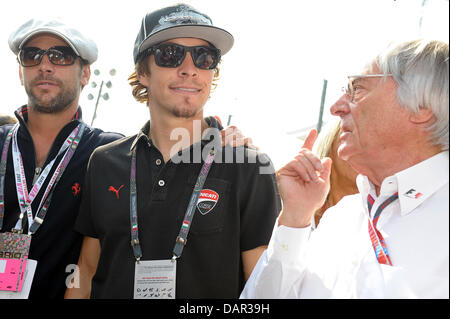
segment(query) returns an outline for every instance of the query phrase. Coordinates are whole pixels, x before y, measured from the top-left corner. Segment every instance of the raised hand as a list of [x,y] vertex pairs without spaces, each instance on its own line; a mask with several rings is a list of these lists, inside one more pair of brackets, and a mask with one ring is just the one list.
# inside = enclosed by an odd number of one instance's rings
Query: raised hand
[[279,217],[279,225],[300,228],[310,225],[312,216],[315,211],[323,205],[330,187],[329,179],[330,175],[332,162],[330,158],[325,158],[321,160],[311,151],[318,134],[314,128],[310,132],[304,143],[302,148],[296,157],[286,165],[277,171],[277,179],[280,193],[283,203],[283,208]]
[[252,139],[249,137],[245,137],[239,129],[235,126],[230,126],[220,132],[222,137],[222,146],[224,146],[228,145],[233,147],[246,146],[253,149],[258,149],[257,147],[253,145]]

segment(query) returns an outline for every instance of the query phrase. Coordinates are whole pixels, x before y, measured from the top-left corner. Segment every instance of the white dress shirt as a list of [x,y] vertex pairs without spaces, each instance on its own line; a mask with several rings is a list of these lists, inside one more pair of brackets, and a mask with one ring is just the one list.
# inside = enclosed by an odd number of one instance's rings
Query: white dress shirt
[[[449,154],[446,150],[416,165],[387,178],[383,181],[378,198],[372,184],[365,176],[359,175],[357,179],[359,194],[344,197],[337,205],[327,210],[321,220],[317,229],[311,232],[311,228],[292,228],[275,224],[274,231],[268,248],[260,258],[242,293],[240,298],[449,298]],[[377,226],[385,240],[393,266],[382,265],[377,262],[368,231],[368,220],[367,195],[371,194],[375,201],[372,210],[373,214],[382,202],[398,190],[399,198],[384,209],[380,216]]]

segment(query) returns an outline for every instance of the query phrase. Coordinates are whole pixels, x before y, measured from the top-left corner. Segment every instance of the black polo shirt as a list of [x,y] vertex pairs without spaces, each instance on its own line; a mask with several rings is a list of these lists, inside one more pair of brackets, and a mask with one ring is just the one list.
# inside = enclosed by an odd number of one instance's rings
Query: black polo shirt
[[[92,155],[88,168],[84,196],[75,228],[83,234],[100,240],[101,253],[96,274],[93,279],[91,298],[133,298],[135,260],[130,242],[131,237],[130,214],[130,176],[132,147],[137,147],[136,175],[139,236],[144,260],[170,259],[181,224],[203,161],[198,162],[199,157],[193,150],[203,150],[209,146],[210,140],[203,140],[178,155],[189,153],[189,161],[174,163],[174,157],[165,164],[161,154],[148,138],[149,126],[148,122],[138,135],[128,137],[99,148]],[[244,284],[241,252],[268,244],[281,205],[271,164],[267,156],[247,148],[220,147],[203,188],[210,191],[212,200],[198,204],[193,219],[185,248],[177,263],[176,298],[238,298]],[[241,157],[244,163],[225,163],[225,154]]]
[[[113,133],[108,133],[86,126],[85,130],[77,149],[58,183],[54,188],[52,200],[42,225],[32,237],[29,258],[38,261],[36,270],[29,298],[63,298],[66,287],[65,283],[67,276],[73,272],[73,266],[77,264],[82,238],[78,233],[72,230],[77,216],[82,195],[84,191],[84,178],[89,157],[96,147],[116,140],[124,135]],[[5,213],[1,232],[9,232],[16,224],[20,213],[16,189],[12,156],[12,145],[10,144],[8,154],[5,179]],[[28,190],[31,190],[36,166],[35,151],[33,141],[26,124],[28,118],[25,105],[21,110],[23,118],[15,111],[20,124],[17,137],[18,144],[23,160],[24,167]],[[79,109],[73,120],[60,131],[53,144],[45,163],[44,167],[56,156],[60,148],[68,136],[81,120],[81,107]],[[50,179],[60,160],[58,158],[40,191],[32,204],[33,216],[37,213],[38,206]],[[14,125],[2,125],[0,129],[0,148],[2,151],[7,134]],[[26,224],[24,230],[28,229],[28,224],[26,216],[23,220]]]

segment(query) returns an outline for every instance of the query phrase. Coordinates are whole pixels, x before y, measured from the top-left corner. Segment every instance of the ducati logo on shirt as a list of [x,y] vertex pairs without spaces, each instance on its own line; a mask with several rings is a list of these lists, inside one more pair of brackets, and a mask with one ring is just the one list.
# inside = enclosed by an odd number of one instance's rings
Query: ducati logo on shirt
[[216,205],[219,199],[219,197],[218,193],[213,190],[207,189],[203,189],[200,194],[197,204],[198,209],[202,215],[205,215],[211,212],[212,210]]

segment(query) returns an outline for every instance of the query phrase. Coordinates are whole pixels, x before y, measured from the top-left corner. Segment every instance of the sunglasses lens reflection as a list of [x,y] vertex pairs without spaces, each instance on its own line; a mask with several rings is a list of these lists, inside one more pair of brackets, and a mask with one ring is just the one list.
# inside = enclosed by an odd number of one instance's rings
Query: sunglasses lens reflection
[[177,67],[182,64],[186,55],[187,51],[189,51],[192,57],[195,66],[201,69],[210,70],[215,68],[219,60],[220,56],[218,51],[212,48],[201,46],[191,47],[187,47],[179,45],[173,44],[164,44],[157,47],[154,51],[155,57],[155,61],[158,66],[165,67]]
[[44,50],[34,47],[29,47],[25,48],[20,52],[19,57],[19,61],[23,67],[28,67],[38,65],[40,64],[44,55],[47,55],[49,60],[52,64],[59,65],[72,65],[75,61],[76,55],[71,48],[62,46],[57,46],[59,47],[54,47]]

